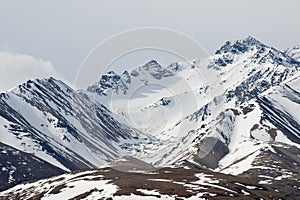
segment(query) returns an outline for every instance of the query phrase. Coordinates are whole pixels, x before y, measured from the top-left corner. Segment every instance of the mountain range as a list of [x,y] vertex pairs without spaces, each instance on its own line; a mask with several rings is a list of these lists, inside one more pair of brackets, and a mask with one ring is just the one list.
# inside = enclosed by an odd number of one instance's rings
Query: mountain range
[[281,51],[262,43],[251,36],[240,40],[227,42],[208,58],[163,65],[154,60],[119,74],[109,71],[102,75],[99,80],[85,90],[75,90],[61,81],[54,78],[30,80],[5,93],[0,93],[0,191],[0,199],[134,199],[154,199],[158,198],[173,199],[197,199],[202,198],[215,199],[236,197],[242,199],[300,199],[299,185],[300,155],[300,74],[299,46]]

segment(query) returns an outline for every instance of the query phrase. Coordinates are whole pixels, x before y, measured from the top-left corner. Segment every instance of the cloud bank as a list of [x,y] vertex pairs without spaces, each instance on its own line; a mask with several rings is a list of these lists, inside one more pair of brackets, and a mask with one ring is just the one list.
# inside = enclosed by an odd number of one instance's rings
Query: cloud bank
[[45,60],[38,58],[36,58],[30,55],[13,53],[13,52],[4,51],[0,51],[0,91],[2,92],[10,89],[15,87],[24,82],[30,79],[41,78],[46,78],[51,76],[57,78],[62,77],[56,71],[53,67],[50,61]]

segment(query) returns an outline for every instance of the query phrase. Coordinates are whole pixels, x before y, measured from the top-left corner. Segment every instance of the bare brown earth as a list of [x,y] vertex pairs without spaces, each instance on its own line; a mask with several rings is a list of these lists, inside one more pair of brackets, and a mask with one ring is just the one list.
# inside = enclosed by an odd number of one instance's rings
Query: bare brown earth
[[[99,197],[99,199],[113,200],[117,196],[129,196],[133,194],[140,196],[147,196],[140,189],[157,192],[154,194],[146,194],[149,196],[160,198],[166,195],[178,199],[185,199],[191,197],[210,199],[300,199],[300,184],[299,180],[300,164],[300,157],[297,155],[298,149],[293,147],[280,147],[272,146],[277,153],[270,151],[266,151],[258,156],[252,164],[254,166],[249,170],[236,176],[220,173],[195,165],[187,161],[182,162],[180,167],[175,168],[171,167],[158,168],[131,157],[125,157],[121,160],[110,163],[107,167],[95,170],[88,170],[84,174],[82,170],[71,172],[75,176],[67,182],[75,181],[79,179],[88,181],[107,180],[112,184],[118,186],[118,190],[114,195],[105,197]],[[34,200],[38,200],[48,194],[57,194],[70,188],[64,181],[64,177],[58,176],[58,177],[43,181],[44,185],[57,182],[57,184],[47,190],[38,191],[34,188],[14,190],[0,197],[0,200],[12,200],[27,199],[28,194],[35,195],[28,199]],[[74,200],[84,199],[94,192],[101,191],[95,188],[73,197]]]
[[[208,199],[232,199],[233,197],[236,199],[257,199],[261,198],[266,199],[278,199],[284,196],[267,185],[261,185],[251,179],[244,177],[243,178],[217,173],[213,173],[207,170],[194,168],[190,169],[180,168],[163,168],[156,171],[156,174],[143,174],[137,173],[119,172],[112,169],[104,175],[106,178],[111,179],[113,183],[119,186],[120,190],[114,195],[129,195],[132,193],[138,195],[144,195],[136,190],[137,189],[158,190],[160,194],[173,195],[177,195],[179,200],[196,195],[198,193],[208,193],[202,196]],[[217,185],[232,190],[232,192],[216,187],[198,184],[193,183],[199,180],[194,174],[202,173],[212,175],[210,178],[219,180],[219,183],[212,185]],[[250,186],[255,186],[255,189],[248,189],[241,185]],[[152,179],[165,179],[171,182],[163,181],[155,181]],[[194,185],[193,190],[189,185]],[[251,194],[245,196],[245,192]],[[118,178],[116,180],[116,173]]]
[[[178,168],[168,168],[168,167],[155,170],[151,172],[145,172],[141,173],[120,171],[112,168],[103,168],[89,174],[89,180],[91,180],[91,176],[99,177],[99,175],[103,175],[103,180],[111,180],[111,182],[119,187],[119,190],[111,197],[107,197],[103,199],[113,199],[116,196],[136,194],[135,195],[145,196],[145,194],[136,189],[157,190],[160,195],[151,195],[159,198],[162,195],[166,195],[175,196],[175,199],[184,199],[198,194],[199,193],[204,193],[202,198],[211,199],[260,199],[294,199],[288,196],[291,185],[296,184],[289,181],[275,182],[271,185],[263,185],[245,175],[241,177],[212,172],[208,170],[195,167],[196,166],[188,166],[190,167]],[[0,197],[1,200],[7,200],[26,199],[26,194],[24,193],[29,191],[17,192],[11,193],[4,197]],[[195,174],[204,174],[214,181],[213,183],[206,182],[202,183],[195,183],[200,179]],[[63,189],[67,189],[66,185],[62,184],[51,189],[50,193],[59,193]],[[93,192],[93,189],[75,197],[72,199],[83,199]],[[43,192],[36,194],[32,199],[36,200],[40,199],[44,196],[45,192],[44,190]],[[299,195],[299,190],[298,193],[293,195]]]

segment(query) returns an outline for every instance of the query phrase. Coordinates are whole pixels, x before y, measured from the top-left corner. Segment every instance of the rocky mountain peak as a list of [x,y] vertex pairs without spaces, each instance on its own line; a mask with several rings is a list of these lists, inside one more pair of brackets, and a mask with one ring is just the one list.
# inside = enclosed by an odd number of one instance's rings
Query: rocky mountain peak
[[268,47],[253,37],[250,36],[246,37],[246,38],[234,41],[235,42],[228,41],[219,49],[216,52],[216,54],[228,53],[241,54],[246,52],[255,47],[259,49],[263,48],[267,48]]

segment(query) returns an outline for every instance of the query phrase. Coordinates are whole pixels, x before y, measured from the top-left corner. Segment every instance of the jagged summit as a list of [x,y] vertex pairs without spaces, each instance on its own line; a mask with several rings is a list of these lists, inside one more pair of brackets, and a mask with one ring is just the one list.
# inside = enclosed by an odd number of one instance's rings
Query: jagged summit
[[162,78],[163,77],[167,77],[172,76],[175,74],[170,70],[165,68],[156,61],[155,60],[151,60],[151,61],[147,63],[141,67],[138,68],[138,72],[139,71],[143,73],[148,73],[154,78],[158,80]]
[[149,67],[154,66],[162,66],[158,63],[159,62],[153,59],[143,65],[144,70],[145,69],[149,69]]
[[246,37],[246,38],[234,41],[235,42],[228,41],[219,49],[216,52],[216,54],[226,53],[230,52],[239,54],[244,53],[250,49],[255,46],[256,47],[260,49],[268,47],[268,46],[262,43],[253,37],[251,36]]
[[235,42],[228,41],[219,49],[216,52],[212,57],[213,63],[218,67],[225,67],[233,63],[238,63],[236,62],[254,64],[252,63],[260,64],[258,65],[269,63],[274,65],[279,67],[279,65],[288,67],[298,65],[296,66],[300,66],[300,62],[295,58],[295,51],[287,51],[283,52],[272,47],[264,44],[256,39],[250,36],[246,37],[246,38],[234,41]]
[[91,92],[95,92],[101,95],[107,95],[108,91],[113,91],[117,94],[127,94],[128,84],[131,84],[133,78],[134,79],[135,78],[139,80],[144,79],[152,78],[156,80],[160,80],[164,77],[168,77],[173,76],[175,75],[172,69],[165,68],[155,60],[150,60],[150,61],[141,66],[139,66],[133,69],[129,72],[126,70],[120,75],[115,73],[114,71],[110,71],[102,75],[99,81],[94,84],[86,89]]
[[121,93],[126,94],[127,86],[125,85],[131,83],[131,78],[128,72],[129,71],[125,71],[120,75],[116,74],[114,71],[110,71],[105,74],[102,75],[99,81],[92,85],[87,88],[87,91],[94,92],[101,95],[107,95],[107,91],[114,91],[118,94]]

